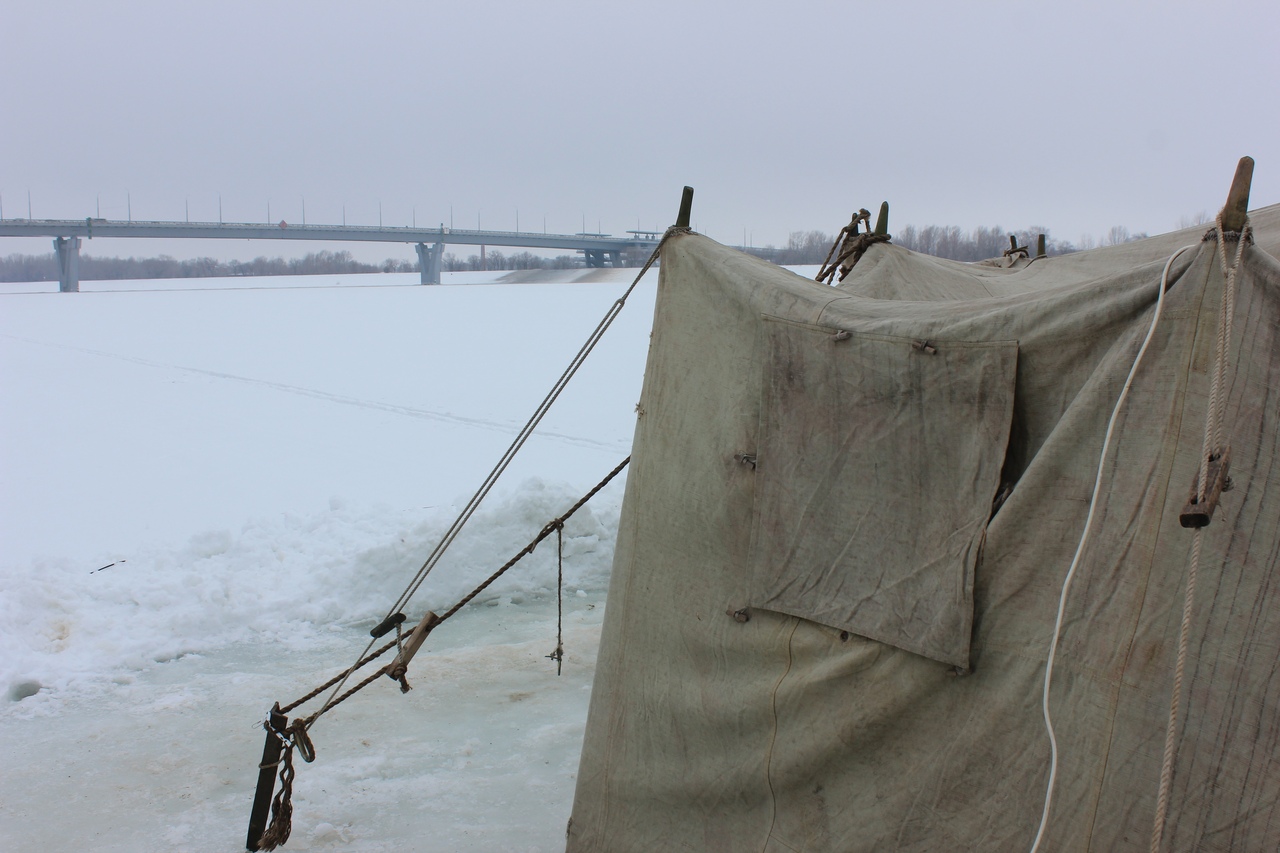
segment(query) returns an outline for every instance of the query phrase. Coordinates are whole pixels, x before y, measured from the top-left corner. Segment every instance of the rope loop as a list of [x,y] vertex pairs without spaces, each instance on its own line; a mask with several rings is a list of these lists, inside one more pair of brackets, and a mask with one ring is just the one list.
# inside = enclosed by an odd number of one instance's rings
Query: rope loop
[[293,745],[297,748],[300,755],[306,763],[314,762],[316,756],[315,749],[307,731],[305,720],[294,720],[287,730]]

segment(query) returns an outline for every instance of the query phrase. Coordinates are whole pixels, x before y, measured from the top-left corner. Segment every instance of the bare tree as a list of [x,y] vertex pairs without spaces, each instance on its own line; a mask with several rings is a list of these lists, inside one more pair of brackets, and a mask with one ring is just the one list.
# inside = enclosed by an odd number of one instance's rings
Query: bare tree
[[1122,244],[1130,241],[1130,233],[1126,226],[1117,225],[1111,227],[1104,236],[1102,241],[1102,245],[1107,246],[1112,246]]
[[1191,216],[1184,215],[1179,219],[1178,226],[1179,229],[1185,229],[1205,225],[1211,222],[1211,221],[1206,211],[1202,210]]

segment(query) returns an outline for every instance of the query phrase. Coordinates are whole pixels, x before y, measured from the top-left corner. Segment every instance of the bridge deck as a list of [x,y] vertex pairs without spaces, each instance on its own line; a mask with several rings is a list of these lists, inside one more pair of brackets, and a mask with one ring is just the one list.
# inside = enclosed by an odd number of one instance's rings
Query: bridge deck
[[477,245],[579,250],[597,252],[618,252],[630,249],[652,250],[659,240],[646,236],[613,237],[609,235],[559,234],[431,228],[365,226],[318,225],[188,222],[120,221],[97,219],[74,220],[0,219],[0,236],[23,237],[83,237],[308,240]]

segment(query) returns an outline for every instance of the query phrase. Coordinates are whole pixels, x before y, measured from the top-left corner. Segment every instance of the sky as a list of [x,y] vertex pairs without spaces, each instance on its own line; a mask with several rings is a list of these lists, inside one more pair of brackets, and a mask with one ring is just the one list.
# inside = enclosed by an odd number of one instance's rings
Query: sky
[[[1280,5],[1245,0],[1222,7],[1189,2],[956,3],[758,2],[486,2],[68,2],[52,15],[44,2],[6,0],[0,32],[0,201],[7,219],[33,217],[217,221],[292,221],[384,224],[561,232],[660,229],[673,222],[683,185],[695,187],[694,226],[722,243],[781,246],[795,230],[839,231],[856,209],[891,202],[890,230],[910,224],[1043,226],[1057,239],[1097,238],[1115,224],[1154,235],[1222,205],[1239,156],[1254,156],[1253,207],[1280,201],[1280,120],[1274,84],[1280,77]],[[81,250],[89,254],[235,258],[303,254],[316,244],[98,240]],[[345,244],[359,259],[413,258],[411,246]],[[49,240],[4,238],[0,253],[50,251]]]

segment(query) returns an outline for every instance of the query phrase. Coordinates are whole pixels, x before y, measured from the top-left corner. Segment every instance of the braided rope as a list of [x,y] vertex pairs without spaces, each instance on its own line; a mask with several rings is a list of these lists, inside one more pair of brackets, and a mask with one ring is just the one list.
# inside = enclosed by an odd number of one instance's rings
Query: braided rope
[[[626,468],[630,461],[629,455],[560,516],[549,522],[528,544],[449,609],[433,624],[432,630],[457,613],[528,554],[532,553],[541,542],[553,533],[558,535],[567,521]],[[288,713],[311,700],[339,682],[343,682],[360,669],[401,643],[401,638],[397,637],[293,702],[281,708],[280,713]],[[382,667],[345,692],[332,697],[317,711],[305,719],[305,728],[309,728],[321,716],[375,681],[381,676],[390,672],[392,663]],[[562,545],[558,550],[558,584],[562,584],[563,572],[562,560],[563,554]],[[558,612],[558,641],[562,628],[562,602]]]
[[[1217,220],[1217,252],[1224,279],[1224,286],[1219,308],[1214,370],[1211,385],[1197,479],[1197,499],[1203,505],[1208,487],[1208,466],[1211,453],[1223,445],[1226,398],[1223,389],[1235,309],[1236,279],[1244,248],[1250,237],[1251,227],[1246,223],[1239,236],[1234,258],[1228,265],[1226,233],[1221,212]],[[1179,633],[1174,675],[1150,849],[1151,853],[1158,853],[1162,845],[1177,747],[1177,732],[1197,580],[1202,549],[1203,526],[1195,530],[1189,562]]]
[[[291,831],[293,781],[295,774],[292,757],[296,746],[306,762],[314,761],[315,752],[307,731],[322,716],[384,675],[390,675],[399,679],[404,693],[408,690],[403,664],[397,667],[394,661],[381,667],[345,692],[331,696],[320,709],[304,719],[295,720],[283,733],[267,724],[268,730],[281,740],[284,746],[283,758],[279,760],[281,787],[272,800],[270,824],[260,837],[257,849],[270,851],[286,842]],[[558,676],[561,671],[563,656],[562,618],[563,614],[563,530],[565,522],[619,474],[630,462],[629,455],[562,515],[548,523],[528,545],[463,598],[432,624],[433,629],[458,612],[477,595],[535,549],[540,542],[553,533],[557,534],[557,599],[558,609],[556,650],[548,657],[556,661]],[[351,674],[392,648],[400,646],[403,638],[397,625],[397,638],[292,703],[277,711],[284,714],[314,698],[334,684],[342,685]]]
[[361,668],[396,646],[398,641],[392,641],[372,653],[360,659],[357,663],[336,675],[331,679],[292,703],[280,709],[281,713],[287,713],[309,701]]

